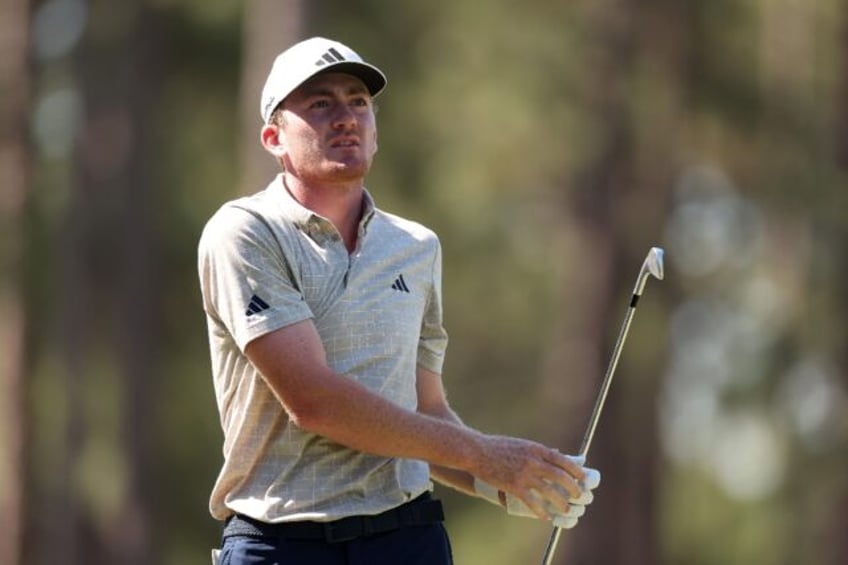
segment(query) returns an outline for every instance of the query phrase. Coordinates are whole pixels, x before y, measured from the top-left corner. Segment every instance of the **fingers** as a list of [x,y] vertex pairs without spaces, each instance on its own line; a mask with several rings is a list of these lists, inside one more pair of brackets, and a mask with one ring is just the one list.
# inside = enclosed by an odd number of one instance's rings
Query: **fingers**
[[571,504],[568,511],[564,516],[570,518],[576,519],[582,517],[586,511],[586,507],[582,505],[576,504]]
[[539,518],[543,520],[554,520],[559,516],[563,516],[572,511],[569,507],[565,512],[554,507],[549,500],[540,498],[539,493],[535,491],[531,491],[530,504],[512,494],[506,494],[506,512],[514,516],[523,516],[531,518]]
[[572,498],[569,500],[571,505],[580,505],[585,506],[591,503],[594,499],[594,494],[588,489],[581,492],[580,496],[576,498]]
[[[593,502],[594,498],[593,489],[597,488],[600,483],[601,476],[599,471],[582,466],[585,462],[585,457],[563,456],[573,464],[581,466],[574,475],[570,475],[560,470],[554,474],[560,478],[559,482],[545,481],[550,488],[539,493],[543,498],[542,505],[555,524],[562,524],[558,527],[570,528],[576,526],[576,520],[584,514],[587,506]],[[574,479],[580,477],[578,481]]]
[[580,482],[574,477],[555,464],[549,464],[548,468],[540,470],[541,478],[536,477],[532,486],[524,492],[520,490],[514,491],[513,506],[517,508],[520,504],[523,510],[528,510],[541,519],[549,520],[570,512],[573,504],[578,504],[578,501],[589,501],[579,503],[584,504],[591,502],[592,494],[582,487]]
[[599,486],[601,479],[601,475],[598,470],[589,468],[585,468],[586,475],[582,483],[585,488],[589,490],[593,490]]
[[581,467],[584,467],[586,459],[585,455],[571,455],[565,454],[564,456],[573,462]]
[[[578,503],[571,503],[565,512],[558,512],[548,508],[548,512],[554,525],[563,528],[573,528],[577,523],[578,519],[584,515],[586,511],[586,506]],[[507,511],[510,515],[526,517],[538,517],[528,506],[519,499],[509,493],[506,498],[507,502]]]
[[584,515],[586,510],[585,506],[577,504],[572,504],[566,513],[557,515],[554,516],[552,521],[554,526],[565,529],[570,529],[576,526],[580,517]]
[[553,519],[553,525],[563,529],[570,529],[576,526],[579,520],[576,518],[564,516],[559,516]]
[[583,468],[584,458],[565,455],[536,442],[500,436],[488,436],[489,444],[484,451],[487,456],[480,468],[479,477],[493,487],[510,495],[514,506],[519,503],[523,506],[521,512],[509,512],[524,515],[528,512],[542,519],[549,520],[557,516],[566,515],[573,504],[584,505],[590,503],[593,497],[589,491],[597,486],[600,477],[597,471]]
[[568,470],[572,475],[579,480],[583,480],[585,477],[585,470],[584,468],[586,459],[584,455],[575,456],[571,455],[563,454],[556,452],[568,462]]
[[546,500],[538,490],[534,489],[530,489],[529,496],[522,497],[520,500],[529,510],[532,514],[541,519],[546,520],[550,520],[554,517],[550,511],[550,507],[546,504]]
[[556,467],[549,479],[551,483],[557,486],[565,491],[564,496],[563,505],[567,502],[569,498],[578,498],[585,490],[582,483],[586,480],[586,473],[583,467],[580,459],[562,454],[554,450],[555,456],[551,461]]
[[578,456],[565,455],[565,457],[574,463],[580,466],[582,472],[582,476],[578,477],[579,483],[583,491],[592,490],[598,487],[601,479],[601,475],[599,471],[585,466],[586,457],[582,455]]
[[571,504],[569,510],[565,514],[555,515],[552,521],[554,526],[565,529],[570,529],[576,526],[580,517],[584,515],[586,511],[586,507],[584,505],[576,504]]
[[[556,460],[548,460],[549,465],[544,471],[541,485],[537,489],[539,496],[543,498],[543,504],[548,513],[552,515],[562,514],[568,510],[570,500],[582,496],[584,491],[579,482],[585,477],[582,469],[555,452]],[[569,466],[566,469],[563,465]]]

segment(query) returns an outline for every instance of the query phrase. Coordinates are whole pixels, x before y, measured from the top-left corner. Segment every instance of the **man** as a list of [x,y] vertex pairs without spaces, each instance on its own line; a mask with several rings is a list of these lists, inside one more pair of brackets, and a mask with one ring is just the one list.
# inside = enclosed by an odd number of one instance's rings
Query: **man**
[[599,476],[555,450],[527,440],[483,434],[463,424],[447,403],[440,374],[448,338],[442,324],[440,245],[434,233],[420,225],[379,210],[363,184],[378,146],[373,99],[387,84],[384,74],[341,43],[314,37],[292,47],[276,58],[261,96],[261,145],[279,162],[282,172],[260,193],[225,204],[209,221],[199,243],[199,273],[208,325],[215,390],[224,433],[224,463],[210,499],[211,515],[226,522],[220,564],[450,564],[452,560],[440,503],[430,497],[431,478],[467,493],[482,496],[516,514],[536,516],[566,527],[573,527]]

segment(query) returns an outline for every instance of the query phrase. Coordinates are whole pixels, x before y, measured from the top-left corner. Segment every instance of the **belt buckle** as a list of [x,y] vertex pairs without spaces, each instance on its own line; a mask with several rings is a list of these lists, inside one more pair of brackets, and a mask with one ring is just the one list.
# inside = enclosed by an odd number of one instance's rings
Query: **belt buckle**
[[353,520],[349,518],[323,523],[324,537],[325,541],[329,543],[339,543],[353,540],[361,536],[363,532],[363,524],[361,520]]

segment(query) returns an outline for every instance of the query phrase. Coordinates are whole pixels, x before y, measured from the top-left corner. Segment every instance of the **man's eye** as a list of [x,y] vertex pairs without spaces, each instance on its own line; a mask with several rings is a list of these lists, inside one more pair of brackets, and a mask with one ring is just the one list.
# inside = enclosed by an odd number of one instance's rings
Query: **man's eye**
[[326,108],[329,106],[329,102],[326,100],[319,100],[314,102],[311,106],[313,108]]

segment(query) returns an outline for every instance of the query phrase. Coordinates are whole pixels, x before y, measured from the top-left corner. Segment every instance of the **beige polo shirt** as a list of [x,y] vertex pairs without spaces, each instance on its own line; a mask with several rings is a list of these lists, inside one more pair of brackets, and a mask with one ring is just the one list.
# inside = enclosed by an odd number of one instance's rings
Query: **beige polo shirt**
[[208,328],[214,385],[224,435],[223,464],[211,495],[210,511],[217,520],[236,512],[267,522],[306,520],[328,521],[352,515],[375,514],[397,506],[432,488],[426,462],[382,457],[351,450],[296,426],[244,353],[245,345],[260,336],[304,319],[312,319],[323,342],[330,368],[411,411],[417,408],[415,378],[417,365],[440,374],[447,342],[442,320],[440,244],[435,234],[423,226],[376,209],[367,191],[357,250],[349,254],[333,224],[298,204],[287,192],[279,175],[263,192],[224,204],[207,223],[199,243],[199,275]]

